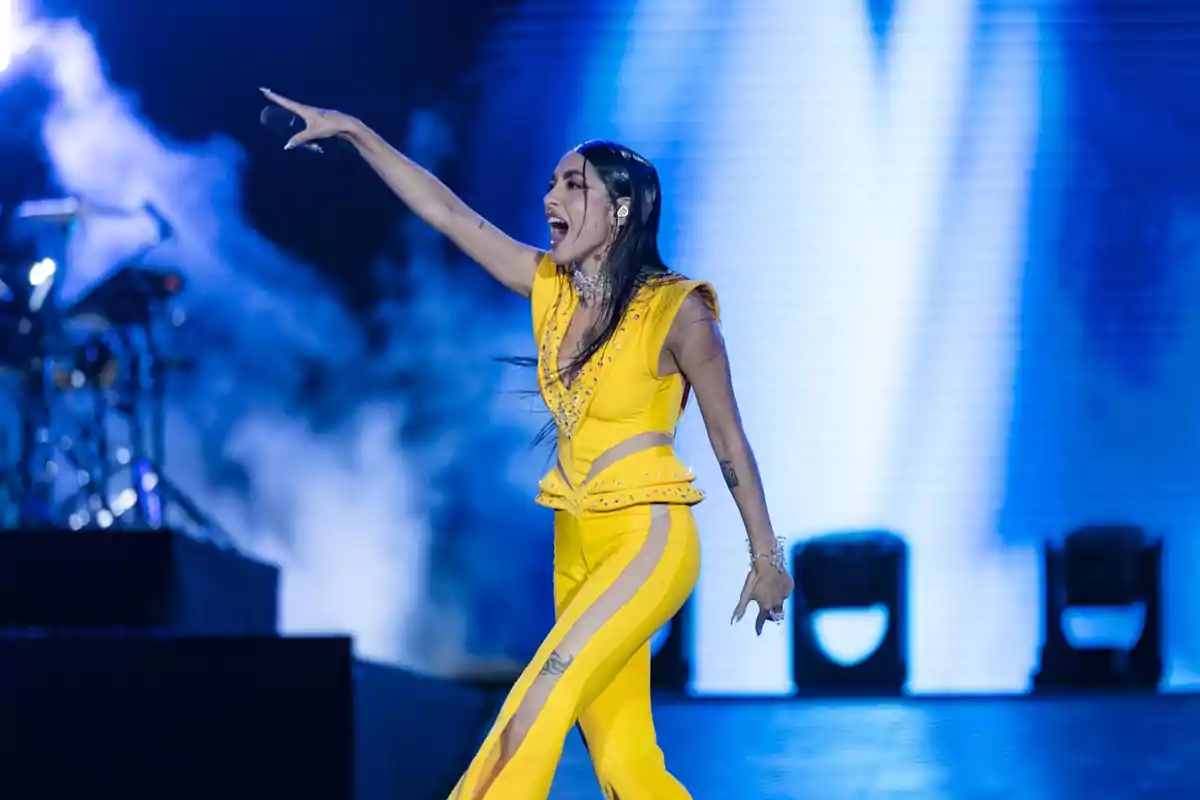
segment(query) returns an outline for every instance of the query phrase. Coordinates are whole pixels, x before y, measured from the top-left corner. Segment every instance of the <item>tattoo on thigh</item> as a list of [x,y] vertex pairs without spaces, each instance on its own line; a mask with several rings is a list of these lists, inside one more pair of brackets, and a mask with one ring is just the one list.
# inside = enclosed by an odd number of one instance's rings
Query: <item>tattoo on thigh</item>
[[736,488],[739,484],[739,479],[731,461],[720,461],[719,463],[723,477],[728,488],[731,489]]
[[540,671],[540,675],[562,675],[573,661],[574,656],[562,656],[556,649],[550,655]]

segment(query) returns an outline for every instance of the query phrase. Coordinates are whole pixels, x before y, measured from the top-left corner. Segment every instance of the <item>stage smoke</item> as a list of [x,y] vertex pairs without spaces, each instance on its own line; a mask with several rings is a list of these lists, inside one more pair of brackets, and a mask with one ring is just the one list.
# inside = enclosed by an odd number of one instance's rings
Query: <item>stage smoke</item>
[[[200,363],[194,374],[177,378],[170,397],[167,473],[232,534],[243,549],[282,566],[282,626],[286,632],[352,632],[363,656],[427,670],[450,670],[467,658],[463,604],[443,604],[438,613],[443,625],[417,633],[411,624],[429,586],[430,509],[438,499],[429,485],[429,464],[414,465],[400,446],[408,413],[400,399],[381,390],[380,361],[366,352],[362,327],[309,266],[294,261],[252,229],[241,212],[240,175],[244,154],[235,143],[219,135],[197,144],[174,143],[137,114],[136,104],[109,83],[92,38],[76,22],[43,24],[35,32],[35,68],[42,69],[53,99],[42,128],[55,178],[67,192],[113,207],[135,208],[151,204],[174,229],[171,238],[155,251],[151,262],[182,270],[189,286],[182,299],[189,320],[178,332]],[[71,300],[153,239],[154,226],[146,222],[96,220],[77,226],[68,245],[70,272],[63,293]],[[259,100],[249,86],[246,105],[252,112]],[[457,382],[448,379],[442,389],[453,395]],[[460,361],[477,357],[460,350]]]

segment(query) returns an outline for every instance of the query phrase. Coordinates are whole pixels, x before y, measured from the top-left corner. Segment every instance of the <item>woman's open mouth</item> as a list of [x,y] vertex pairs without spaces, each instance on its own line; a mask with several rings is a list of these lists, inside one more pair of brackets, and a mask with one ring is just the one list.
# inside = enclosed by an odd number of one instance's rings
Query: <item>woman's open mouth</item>
[[565,239],[569,229],[569,224],[560,217],[550,216],[548,221],[550,232],[550,243],[552,248],[555,247]]

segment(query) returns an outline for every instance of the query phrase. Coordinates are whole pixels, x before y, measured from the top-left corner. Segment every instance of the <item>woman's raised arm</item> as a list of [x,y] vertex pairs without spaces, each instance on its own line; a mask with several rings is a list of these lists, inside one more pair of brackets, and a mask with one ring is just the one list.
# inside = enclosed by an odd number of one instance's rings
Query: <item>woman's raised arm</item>
[[289,149],[322,139],[337,137],[351,142],[363,158],[412,212],[447,237],[459,248],[505,286],[525,297],[529,297],[536,268],[544,252],[514,240],[476,213],[436,177],[392,147],[380,136],[359,120],[338,112],[305,105],[264,89],[263,94],[269,100],[286,109],[304,121],[305,127],[287,143]]

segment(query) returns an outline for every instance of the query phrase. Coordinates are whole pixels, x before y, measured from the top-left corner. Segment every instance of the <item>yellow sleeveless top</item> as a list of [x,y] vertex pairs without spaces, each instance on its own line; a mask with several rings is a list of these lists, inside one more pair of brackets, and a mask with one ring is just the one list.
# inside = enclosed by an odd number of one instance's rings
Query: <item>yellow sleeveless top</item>
[[709,283],[681,280],[644,287],[634,299],[610,341],[580,371],[566,387],[558,375],[559,351],[579,300],[569,279],[560,273],[548,254],[538,264],[531,294],[534,331],[538,342],[538,384],[557,426],[558,462],[540,482],[537,504],[574,513],[608,511],[645,503],[698,504],[705,495],[693,486],[694,474],[679,461],[672,446],[659,445],[638,449],[593,471],[593,463],[609,450],[640,434],[661,433],[672,437],[687,400],[688,388],[682,375],[657,376],[661,350],[678,309],[691,292],[699,290],[716,317],[718,313],[716,296]]

